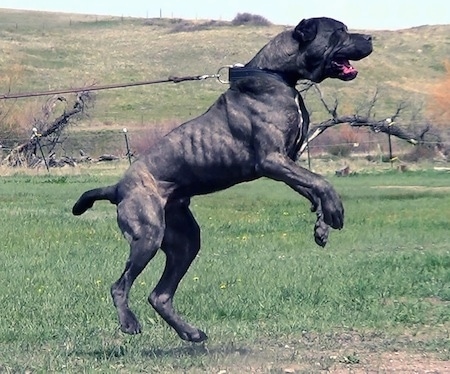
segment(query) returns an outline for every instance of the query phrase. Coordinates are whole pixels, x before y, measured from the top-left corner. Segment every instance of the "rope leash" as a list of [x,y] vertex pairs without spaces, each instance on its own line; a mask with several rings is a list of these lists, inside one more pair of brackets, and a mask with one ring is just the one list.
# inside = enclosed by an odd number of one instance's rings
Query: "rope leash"
[[164,83],[172,82],[175,83],[179,83],[185,81],[194,81],[205,80],[211,78],[221,79],[217,73],[212,75],[207,75],[187,76],[181,77],[171,76],[166,79],[128,83],[123,83],[104,85],[62,89],[36,92],[30,92],[6,94],[0,95],[0,100],[16,99],[23,98],[43,96],[56,95],[70,93],[74,93],[94,91],[103,90],[123,88],[136,86],[140,86]]
[[[186,81],[199,81],[214,78],[221,84],[228,84],[236,80],[252,76],[257,76],[263,74],[267,74],[275,76],[279,79],[283,80],[283,77],[279,73],[269,70],[254,68],[246,68],[243,64],[237,63],[233,65],[225,65],[219,68],[216,74],[209,74],[190,76],[176,77],[178,76],[170,76],[166,79],[128,83],[121,83],[105,85],[83,87],[33,92],[0,94],[0,100],[16,99],[43,96],[56,95],[70,93],[75,93],[104,90],[140,86],[172,82],[174,83],[178,83]],[[228,79],[221,78],[225,69],[228,69]]]
[[[121,83],[105,85],[81,87],[75,88],[59,89],[55,90],[31,92],[0,94],[0,100],[4,100],[25,98],[34,97],[56,95],[62,94],[94,91],[103,90],[123,88],[156,84],[173,82],[174,83],[178,83],[186,81],[200,81],[212,78],[216,78],[219,83],[226,84],[230,83],[231,77],[231,72],[235,69],[239,68],[240,69],[245,66],[241,64],[236,64],[232,65],[225,65],[219,68],[216,74],[209,74],[190,76],[176,77],[178,76],[170,76],[166,79],[128,83]],[[222,79],[222,74],[225,69],[229,70],[228,74],[229,80]]]

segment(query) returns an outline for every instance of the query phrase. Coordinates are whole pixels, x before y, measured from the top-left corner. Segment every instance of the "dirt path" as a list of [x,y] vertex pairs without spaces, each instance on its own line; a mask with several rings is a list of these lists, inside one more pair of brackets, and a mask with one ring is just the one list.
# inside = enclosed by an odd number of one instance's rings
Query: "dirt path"
[[[208,369],[208,373],[229,374],[251,373],[258,374],[272,373],[281,374],[320,374],[324,373],[343,374],[386,374],[390,373],[413,374],[450,374],[450,342],[447,330],[443,330],[412,335],[403,335],[396,337],[386,337],[379,334],[360,334],[355,332],[334,334],[329,334],[321,336],[304,333],[300,339],[283,342],[265,341],[251,347],[236,346],[201,348],[205,354],[220,366]],[[188,373],[201,373],[196,368]]]

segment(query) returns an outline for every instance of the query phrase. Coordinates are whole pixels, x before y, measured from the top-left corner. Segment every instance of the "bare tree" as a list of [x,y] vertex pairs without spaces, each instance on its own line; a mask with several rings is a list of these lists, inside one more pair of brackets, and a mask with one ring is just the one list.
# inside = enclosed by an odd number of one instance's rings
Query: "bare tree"
[[[79,92],[73,103],[69,104],[67,98],[60,96],[55,96],[49,99],[42,107],[41,113],[34,118],[32,123],[33,133],[30,139],[12,149],[9,155],[4,159],[3,163],[13,167],[18,166],[32,167],[43,162],[43,157],[40,153],[41,149],[45,149],[47,154],[51,154],[57,145],[61,144],[64,131],[70,123],[72,123],[81,116],[86,114],[85,111],[88,104],[91,100],[91,95],[87,92]],[[55,113],[61,110],[59,103],[63,104],[62,114]]]
[[378,99],[379,93],[377,89],[372,97],[368,102],[366,106],[365,113],[361,114],[358,113],[362,108],[354,114],[350,115],[340,115],[338,112],[339,101],[335,99],[332,105],[328,103],[318,85],[309,82],[302,91],[307,91],[313,88],[318,95],[321,102],[331,118],[316,125],[310,126],[307,140],[300,149],[300,153],[304,152],[309,143],[320,135],[325,131],[330,128],[340,124],[347,124],[353,127],[366,127],[377,133],[385,133],[397,137],[406,141],[413,145],[422,144],[426,141],[425,135],[430,134],[439,140],[439,136],[431,132],[431,125],[428,123],[424,123],[421,129],[417,132],[413,132],[406,126],[399,125],[397,122],[402,112],[407,106],[406,102],[399,102],[395,112],[389,117],[378,120],[373,118],[372,113]]

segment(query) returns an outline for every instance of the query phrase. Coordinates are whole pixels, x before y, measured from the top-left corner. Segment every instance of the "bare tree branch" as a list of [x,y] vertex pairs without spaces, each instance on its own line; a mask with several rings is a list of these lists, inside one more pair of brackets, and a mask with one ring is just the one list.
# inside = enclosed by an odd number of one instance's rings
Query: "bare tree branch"
[[317,84],[314,84],[313,86],[318,94],[320,100],[329,114],[331,115],[333,119],[337,117],[338,100],[336,97],[334,103],[334,107],[332,108],[329,106],[324,97],[322,92]]
[[325,131],[330,128],[340,124],[347,124],[353,127],[367,127],[377,133],[382,132],[402,139],[414,145],[424,142],[424,136],[429,130],[429,126],[427,123],[424,129],[417,134],[411,132],[405,128],[398,125],[395,120],[399,118],[402,112],[407,106],[406,102],[400,102],[397,107],[395,112],[389,117],[384,119],[378,120],[371,118],[371,114],[378,98],[378,88],[375,92],[368,104],[367,115],[360,115],[356,114],[340,116],[337,111],[338,105],[338,101],[336,98],[332,108],[326,101],[322,92],[318,86],[313,85],[323,105],[332,118],[322,122],[315,126],[311,126],[309,130],[307,140],[300,149],[299,154],[303,153],[309,143],[320,135]]
[[375,107],[378,100],[379,92],[379,88],[377,87],[372,97],[367,103],[361,104],[359,108],[357,108],[356,113],[357,114],[358,114],[364,110],[362,109],[366,109],[366,117],[370,118],[372,115],[372,111]]
[[41,116],[34,119],[34,124],[33,134],[29,140],[12,149],[9,155],[4,159],[3,163],[12,166],[24,166],[29,167],[40,163],[40,157],[37,155],[39,142],[41,146],[49,148],[52,152],[59,140],[63,131],[77,115],[84,113],[85,108],[90,98],[89,92],[82,92],[77,94],[74,104],[70,109],[64,109],[63,113],[51,122],[48,122],[54,111],[58,102],[62,102],[67,106],[67,101],[64,97],[56,96],[48,100],[46,104],[42,107],[42,111]]

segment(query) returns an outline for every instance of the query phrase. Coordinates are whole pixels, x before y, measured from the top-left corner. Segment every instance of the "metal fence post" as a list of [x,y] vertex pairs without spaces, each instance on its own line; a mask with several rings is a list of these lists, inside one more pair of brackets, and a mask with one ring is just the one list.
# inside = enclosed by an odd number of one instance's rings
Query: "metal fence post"
[[387,118],[386,121],[388,124],[388,136],[389,154],[389,159],[391,167],[392,169],[393,165],[393,157],[392,150],[391,131],[391,127],[394,123],[391,118]]
[[130,150],[128,138],[127,133],[127,128],[123,128],[123,130],[126,146],[127,151],[127,155],[129,162],[130,166],[131,164],[131,150]]
[[49,166],[45,157],[41,144],[39,139],[41,136],[41,134],[39,134],[37,128],[34,127],[32,130],[33,132],[32,138],[35,138],[39,148],[47,170],[48,173],[49,171]]

